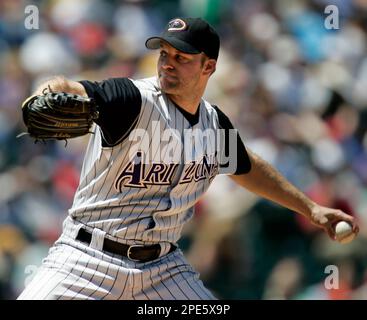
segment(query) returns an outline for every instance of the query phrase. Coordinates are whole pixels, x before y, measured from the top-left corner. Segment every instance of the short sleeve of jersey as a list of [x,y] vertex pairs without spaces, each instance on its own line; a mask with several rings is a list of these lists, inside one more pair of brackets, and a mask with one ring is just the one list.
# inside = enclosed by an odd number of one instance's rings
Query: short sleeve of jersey
[[248,173],[251,169],[251,163],[247,152],[243,142],[236,128],[235,130],[229,118],[216,106],[213,106],[217,112],[218,116],[220,131],[219,137],[220,137],[219,145],[220,145],[219,168],[219,174],[231,174],[238,175]]
[[102,131],[103,141],[103,146],[111,147],[121,142],[130,132],[133,128],[138,118],[141,108],[141,103],[142,101],[140,92],[130,79],[124,78],[112,78],[99,82],[95,82],[84,80],[80,82],[84,87],[89,97],[94,98],[99,108],[99,118],[95,121]]

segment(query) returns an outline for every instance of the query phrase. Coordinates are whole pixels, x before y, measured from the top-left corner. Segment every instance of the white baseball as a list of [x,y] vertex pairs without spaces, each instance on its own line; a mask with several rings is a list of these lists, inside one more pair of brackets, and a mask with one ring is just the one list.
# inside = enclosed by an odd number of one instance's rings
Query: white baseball
[[339,221],[341,222],[338,222],[335,228],[335,230],[336,240],[341,243],[344,244],[351,242],[355,237],[355,234],[352,229],[352,225],[344,221]]

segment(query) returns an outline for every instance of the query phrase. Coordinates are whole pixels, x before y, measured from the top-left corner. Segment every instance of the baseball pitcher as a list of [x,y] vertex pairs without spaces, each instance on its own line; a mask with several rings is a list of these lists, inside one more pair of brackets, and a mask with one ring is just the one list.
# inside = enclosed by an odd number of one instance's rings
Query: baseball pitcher
[[313,223],[324,229],[331,238],[335,239],[334,224],[339,221],[350,222],[356,235],[358,228],[353,218],[339,210],[323,207],[313,202],[291,184],[266,162],[246,148],[231,122],[219,108],[202,98],[208,81],[216,69],[220,45],[219,35],[207,22],[199,18],[177,18],[170,21],[161,34],[146,41],[146,47],[159,51],[156,76],[145,79],[112,78],[99,82],[85,80],[78,82],[56,77],[41,85],[32,96],[23,103],[22,112],[30,136],[38,140],[72,138],[91,132],[81,172],[80,182],[64,225],[62,234],[50,250],[37,274],[21,294],[20,299],[216,299],[205,287],[198,274],[188,262],[177,245],[183,226],[194,214],[193,206],[205,192],[217,174],[226,174],[243,187],[305,216]]

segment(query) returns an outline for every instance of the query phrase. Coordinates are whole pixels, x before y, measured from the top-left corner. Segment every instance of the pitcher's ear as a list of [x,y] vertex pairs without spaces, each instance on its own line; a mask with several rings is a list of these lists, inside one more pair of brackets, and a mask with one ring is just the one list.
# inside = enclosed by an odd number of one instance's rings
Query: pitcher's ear
[[210,75],[214,73],[216,69],[216,62],[218,62],[214,59],[210,59],[206,61],[204,67],[204,74],[208,74]]

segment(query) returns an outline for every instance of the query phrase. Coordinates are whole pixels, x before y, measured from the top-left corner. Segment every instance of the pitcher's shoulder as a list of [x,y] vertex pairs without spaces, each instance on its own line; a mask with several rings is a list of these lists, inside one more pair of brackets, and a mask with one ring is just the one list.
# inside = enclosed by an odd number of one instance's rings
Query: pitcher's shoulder
[[206,113],[211,114],[219,115],[218,114],[218,110],[219,108],[215,105],[202,98],[202,103],[204,106],[204,110],[205,108]]
[[136,87],[140,90],[156,92],[160,92],[160,90],[157,77],[148,77],[150,78],[136,79],[130,79]]

